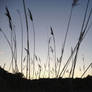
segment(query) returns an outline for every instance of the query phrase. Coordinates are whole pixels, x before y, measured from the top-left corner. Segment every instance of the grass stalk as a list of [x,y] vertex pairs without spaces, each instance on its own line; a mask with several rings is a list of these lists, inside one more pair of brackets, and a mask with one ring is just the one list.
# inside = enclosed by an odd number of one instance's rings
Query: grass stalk
[[83,73],[81,76],[82,79],[83,77],[88,70],[92,65],[92,63],[90,63],[90,64],[87,68]]
[[26,79],[28,76],[28,70],[29,72],[29,80],[30,78],[30,57],[29,44],[29,33],[28,24],[27,15],[26,11],[25,0],[23,0],[24,13],[25,15],[26,25],[27,37],[27,52],[28,50],[27,55],[27,61],[26,74]]
[[67,29],[64,40],[63,46],[61,50],[60,62],[59,65],[58,71],[57,75],[58,73],[57,77],[61,76],[59,75],[60,73],[60,69],[63,56],[65,47],[66,42],[69,30],[69,28],[71,20],[73,10],[73,6],[72,6],[69,18]]
[[15,56],[13,50],[13,49],[10,42],[8,38],[1,28],[0,27],[0,31],[3,35],[10,48],[11,50],[12,55],[15,60]]
[[19,16],[21,28],[21,73],[23,73],[23,63],[22,65],[23,61],[23,28],[21,15],[19,10],[17,10],[17,12]]
[[[9,25],[11,32],[11,46],[13,50],[13,34],[12,25],[12,21],[10,13],[7,7],[5,8],[6,10],[6,14],[4,14],[8,17]],[[13,67],[13,54],[11,59],[12,65],[12,72],[14,72]]]
[[34,46],[32,47],[34,47],[33,56],[33,75],[34,77],[35,69],[35,55],[36,57],[35,50],[35,29],[34,25],[33,18],[32,14],[29,8],[28,9],[28,10],[31,22],[32,22],[33,30],[33,34],[34,40],[33,38],[34,42]]
[[57,75],[57,71],[56,58],[56,48],[55,37],[52,27],[50,27],[52,38],[53,36],[54,48],[54,56],[55,68],[55,78]]
[[50,54],[49,51],[50,53],[49,48],[49,42],[48,44],[48,78],[50,78]]
[[[76,51],[75,58],[74,58],[74,65],[73,65],[72,78],[74,76],[74,70],[75,70],[76,61],[77,61],[77,54],[78,54],[78,50],[79,50],[80,44],[82,41],[83,40],[83,37],[89,22],[89,20],[91,15],[91,13],[90,13],[86,23],[86,25],[83,32],[84,23],[86,18],[87,8],[88,8],[89,0],[88,0],[87,7],[85,12],[85,15],[84,15],[84,20],[83,20],[82,28],[81,29],[79,40],[77,44],[74,49]],[[65,70],[66,66],[68,65],[69,61],[67,61],[67,62],[62,70],[61,75],[63,73],[64,76],[64,74],[66,69]],[[73,51],[73,54],[74,54],[74,51]],[[75,49],[76,48],[76,50]],[[68,60],[70,60],[68,59]],[[91,12],[91,11],[90,11]],[[72,56],[72,55],[71,56]],[[64,72],[64,73],[63,72]]]
[[70,13],[69,19],[66,32],[64,40],[63,46],[61,50],[60,62],[59,65],[58,71],[57,75],[58,73],[57,77],[61,76],[60,75],[60,69],[63,56],[65,48],[67,38],[69,30],[71,20],[72,16],[73,9],[77,4],[78,0],[73,0],[73,1]]

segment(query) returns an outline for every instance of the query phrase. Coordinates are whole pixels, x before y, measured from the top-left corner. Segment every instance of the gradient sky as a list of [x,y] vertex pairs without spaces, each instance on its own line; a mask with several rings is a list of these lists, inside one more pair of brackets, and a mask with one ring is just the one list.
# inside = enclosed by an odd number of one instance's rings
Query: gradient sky
[[[60,57],[60,52],[63,42],[67,26],[70,12],[71,7],[72,3],[72,0],[25,0],[26,2],[26,7],[31,9],[32,14],[33,16],[35,28],[36,36],[36,53],[41,59],[44,63],[46,61],[48,52],[48,39],[50,35],[50,26],[52,26],[55,35],[56,41],[56,49],[57,57]],[[17,10],[19,10],[21,14],[22,18],[24,33],[24,41],[25,43],[26,39],[25,33],[26,35],[25,26],[24,13],[22,0],[0,0],[0,29],[1,27],[10,39],[9,31],[10,31],[8,24],[8,19],[5,15],[5,7],[7,6],[9,9],[15,25],[16,25],[16,30],[17,36],[18,42],[17,40],[18,46],[18,62],[20,65],[20,57],[21,43],[20,44],[21,37],[20,39],[21,34],[20,30],[21,30],[20,24],[19,17],[16,11]],[[75,48],[73,47],[76,45],[79,36],[82,23],[87,0],[79,0],[79,5],[74,8],[73,14],[71,22],[68,36],[63,60],[63,63],[64,65],[69,56],[71,52],[71,47]],[[92,27],[83,41],[80,47],[78,58],[78,63],[77,61],[78,69],[77,67],[78,71],[80,66],[81,68],[83,64],[83,56],[85,60],[84,62],[86,67],[92,62]],[[5,63],[7,68],[7,66],[9,66],[11,58],[11,54],[9,47],[7,43],[1,34],[0,32],[0,64],[2,67]],[[30,22],[30,40],[30,52],[32,52],[31,55],[33,52],[33,37],[32,26]],[[91,1],[90,3],[89,10],[92,6],[92,0],[89,1]],[[24,49],[26,46],[26,42],[24,45]],[[91,71],[88,72],[92,74],[92,68]],[[92,16],[91,19],[90,21],[92,21]],[[24,53],[25,55],[25,50]]]

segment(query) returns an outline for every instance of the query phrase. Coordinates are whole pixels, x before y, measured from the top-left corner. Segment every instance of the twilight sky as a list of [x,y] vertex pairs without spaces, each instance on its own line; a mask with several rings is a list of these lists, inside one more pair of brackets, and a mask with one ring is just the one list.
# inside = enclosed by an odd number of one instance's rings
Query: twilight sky
[[[35,29],[36,35],[36,53],[41,59],[43,64],[44,63],[45,63],[47,59],[48,51],[48,40],[50,36],[50,26],[52,26],[55,35],[56,41],[56,51],[57,57],[60,57],[61,50],[64,39],[65,33],[66,31],[69,18],[70,11],[72,6],[72,0],[25,0],[27,9],[28,8],[30,8],[33,16]],[[9,9],[10,11],[10,13],[14,22],[17,36],[18,52],[18,64],[20,67],[20,58],[21,44],[20,39],[21,41],[21,28],[19,16],[17,12],[18,9],[20,11],[23,25],[24,37],[24,49],[26,46],[26,39],[25,22],[24,15],[23,4],[22,0],[0,0],[0,28],[2,28],[7,35],[7,36],[10,40],[10,33],[9,35],[10,30],[9,28],[8,19],[5,15],[5,9],[6,5]],[[86,6],[87,0],[79,0],[78,4],[80,4],[74,8],[71,22],[69,30],[69,32],[65,49],[63,61],[63,66],[71,53],[71,47],[75,48],[74,47],[76,44],[78,40],[83,19],[84,13]],[[86,68],[92,61],[92,26],[91,28],[87,35],[81,44],[78,56],[77,69],[75,70],[79,71],[81,66],[82,69],[82,65],[85,64]],[[6,69],[8,69],[9,64],[10,66],[11,54],[10,49],[6,41],[1,33],[0,34],[0,64],[2,67],[5,63],[6,65]],[[33,53],[33,31],[32,24],[29,20],[30,38],[30,50],[31,56]],[[92,6],[92,0],[90,0],[89,11]],[[87,72],[92,74],[92,69],[91,69]],[[92,21],[92,16],[90,22],[91,23]],[[25,49],[24,51],[24,57],[25,55]],[[83,62],[83,57],[84,59],[84,63]],[[80,72],[79,74],[76,74],[79,76]]]

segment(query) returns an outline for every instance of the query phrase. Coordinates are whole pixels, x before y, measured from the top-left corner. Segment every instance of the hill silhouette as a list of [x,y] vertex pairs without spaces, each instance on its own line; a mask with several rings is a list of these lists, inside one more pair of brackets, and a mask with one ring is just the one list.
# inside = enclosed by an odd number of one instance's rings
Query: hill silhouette
[[6,71],[2,68],[0,66],[0,92],[92,92],[92,76],[88,76],[88,77],[82,79],[80,78],[79,78],[74,79],[70,78],[61,79],[63,78],[58,78],[48,79],[50,78],[45,79],[41,79],[29,80],[25,78],[23,78],[21,73],[12,74]]

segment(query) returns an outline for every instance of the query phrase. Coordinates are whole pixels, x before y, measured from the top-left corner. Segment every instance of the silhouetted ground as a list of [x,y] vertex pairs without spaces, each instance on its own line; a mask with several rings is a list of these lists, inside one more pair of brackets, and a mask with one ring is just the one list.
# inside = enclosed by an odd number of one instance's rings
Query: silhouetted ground
[[46,79],[32,80],[28,80],[21,77],[23,75],[19,74],[13,74],[9,73],[3,69],[1,67],[0,69],[0,92],[92,92],[92,77],[90,76],[89,76],[86,78],[82,79],[78,78],[74,79],[67,78],[63,79],[59,78],[60,79]]

